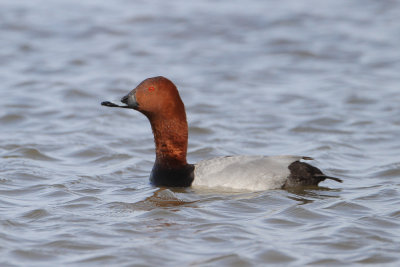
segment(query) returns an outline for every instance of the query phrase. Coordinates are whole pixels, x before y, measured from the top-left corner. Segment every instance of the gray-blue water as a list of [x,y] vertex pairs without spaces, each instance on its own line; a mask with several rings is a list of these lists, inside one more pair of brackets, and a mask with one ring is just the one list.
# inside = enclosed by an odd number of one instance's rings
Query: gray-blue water
[[[399,266],[400,259],[400,2],[387,0],[213,1],[96,1],[92,0],[44,1],[1,1],[0,9],[0,266],[254,266],[270,265],[293,266],[332,266],[355,265]],[[327,180],[318,188],[291,190],[273,190],[256,193],[158,189],[149,185],[148,178],[154,159],[154,145],[149,123],[144,116],[135,111],[100,107],[102,100],[117,100],[144,79],[162,74],[176,83],[186,106],[189,125],[189,161],[193,163],[201,159],[234,154],[294,154],[310,156],[316,159],[313,163],[327,173],[345,179],[343,185]]]

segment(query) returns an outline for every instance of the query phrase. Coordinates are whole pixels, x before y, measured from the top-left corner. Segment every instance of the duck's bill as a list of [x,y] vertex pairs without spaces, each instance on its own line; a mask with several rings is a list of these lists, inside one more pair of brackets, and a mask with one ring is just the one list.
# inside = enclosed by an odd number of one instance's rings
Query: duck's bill
[[101,102],[101,105],[109,107],[113,107],[126,108],[132,108],[128,106],[127,105],[125,106],[118,105],[114,103],[107,101],[103,101],[105,102]]

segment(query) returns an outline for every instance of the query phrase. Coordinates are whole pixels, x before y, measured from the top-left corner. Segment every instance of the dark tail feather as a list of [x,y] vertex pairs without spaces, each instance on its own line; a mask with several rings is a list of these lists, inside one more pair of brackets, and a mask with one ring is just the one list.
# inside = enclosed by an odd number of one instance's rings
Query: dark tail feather
[[343,180],[335,177],[328,176],[321,174],[323,175],[316,175],[314,176],[319,177],[323,179],[330,179],[340,183],[343,183]]

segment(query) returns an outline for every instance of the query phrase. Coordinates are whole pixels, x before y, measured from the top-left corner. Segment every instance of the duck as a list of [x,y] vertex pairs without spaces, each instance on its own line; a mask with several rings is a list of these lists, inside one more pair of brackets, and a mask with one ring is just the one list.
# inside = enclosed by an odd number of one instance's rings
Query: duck
[[132,109],[140,112],[149,120],[154,138],[156,158],[150,174],[150,183],[156,187],[200,187],[255,191],[260,191],[272,189],[284,189],[309,186],[317,186],[321,182],[327,179],[342,182],[339,178],[325,175],[321,170],[305,162],[312,159],[312,157],[288,155],[271,156],[259,155],[241,155],[225,156],[202,160],[194,164],[187,163],[188,129],[185,107],[175,84],[164,76],[158,76],[145,79],[126,95],[122,97],[121,102],[125,105],[120,105],[107,101],[101,102],[102,106]]

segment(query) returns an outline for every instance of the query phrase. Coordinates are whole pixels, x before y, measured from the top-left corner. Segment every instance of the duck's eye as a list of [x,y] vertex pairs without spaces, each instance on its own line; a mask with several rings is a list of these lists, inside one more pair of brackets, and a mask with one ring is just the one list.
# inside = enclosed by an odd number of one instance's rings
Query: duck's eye
[[154,91],[156,89],[153,87],[149,87],[148,90],[150,92]]

